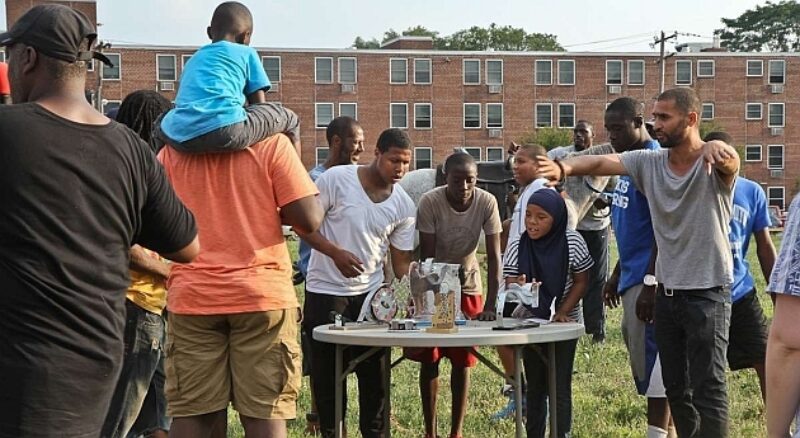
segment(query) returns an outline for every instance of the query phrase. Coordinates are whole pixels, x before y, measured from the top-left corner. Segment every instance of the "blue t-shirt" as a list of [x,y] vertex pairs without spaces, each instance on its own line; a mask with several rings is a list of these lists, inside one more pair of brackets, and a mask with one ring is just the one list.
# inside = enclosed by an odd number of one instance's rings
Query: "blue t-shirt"
[[[615,233],[618,248],[620,264],[620,274],[618,288],[618,292],[622,293],[629,288],[642,283],[648,267],[655,241],[654,233],[647,199],[636,187],[629,176],[620,176],[618,180],[614,191],[611,210],[612,225]],[[659,143],[653,139],[644,144],[644,149],[654,150],[660,148]]]
[[729,236],[733,258],[733,273],[734,277],[732,289],[732,301],[735,302],[742,298],[754,288],[754,280],[750,272],[749,264],[746,258],[751,234],[769,227],[770,223],[767,200],[764,191],[757,183],[742,177],[738,177],[735,184]]
[[247,95],[271,86],[256,50],[247,46],[226,41],[219,41],[200,48],[187,62],[180,79],[180,84],[174,108],[163,118],[161,128],[168,137],[178,142],[184,142],[223,127],[244,121],[246,117],[244,106]]
[[[312,248],[305,241],[301,239],[299,244],[298,253],[298,264],[297,262],[298,269],[304,277],[306,276]],[[309,172],[310,179],[315,182],[327,169],[322,165],[318,165]]]

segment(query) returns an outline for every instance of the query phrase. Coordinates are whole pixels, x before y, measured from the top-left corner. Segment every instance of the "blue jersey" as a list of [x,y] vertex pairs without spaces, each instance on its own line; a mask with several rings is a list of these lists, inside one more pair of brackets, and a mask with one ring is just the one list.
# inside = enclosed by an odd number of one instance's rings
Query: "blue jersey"
[[258,54],[254,48],[226,41],[219,41],[202,47],[192,56],[184,67],[174,108],[162,120],[162,131],[170,138],[178,142],[184,142],[223,127],[245,121],[246,117],[244,107],[246,96],[260,90],[269,88],[270,84]]
[[[298,264],[297,262],[298,269],[304,277],[306,276],[312,248],[305,241],[301,239],[299,244],[298,253]],[[312,169],[309,173],[310,178],[315,182],[327,169],[322,165],[318,165]]]
[[734,277],[732,289],[732,301],[735,302],[742,298],[754,288],[754,282],[746,257],[748,250],[750,238],[753,233],[769,227],[770,223],[767,200],[764,191],[757,183],[742,177],[738,177],[735,184],[729,236],[733,258],[733,273]]
[[[655,241],[654,233],[647,199],[635,186],[629,176],[621,176],[618,180],[613,195],[611,211],[612,225],[614,230],[618,248],[620,265],[620,273],[618,291],[622,293],[629,288],[642,283],[648,267]],[[660,148],[659,143],[653,139],[644,144],[644,149],[654,150]]]

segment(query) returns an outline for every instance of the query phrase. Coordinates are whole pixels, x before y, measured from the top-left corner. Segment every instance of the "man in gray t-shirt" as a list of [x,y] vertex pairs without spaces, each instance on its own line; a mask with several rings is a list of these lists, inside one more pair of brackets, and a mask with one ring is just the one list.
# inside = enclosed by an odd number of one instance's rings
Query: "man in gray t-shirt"
[[629,175],[638,189],[647,197],[659,253],[655,272],[662,286],[655,303],[655,325],[656,343],[661,354],[662,374],[670,406],[679,436],[694,437],[726,437],[728,433],[728,406],[725,373],[731,300],[732,264],[728,235],[734,182],[739,170],[739,158],[732,146],[716,141],[703,144],[698,131],[700,102],[694,91],[686,88],[667,90],[659,96],[653,110],[656,134],[663,149],[656,151],[636,151],[613,155],[575,157],[562,162],[539,158],[540,176],[558,182],[570,175]]

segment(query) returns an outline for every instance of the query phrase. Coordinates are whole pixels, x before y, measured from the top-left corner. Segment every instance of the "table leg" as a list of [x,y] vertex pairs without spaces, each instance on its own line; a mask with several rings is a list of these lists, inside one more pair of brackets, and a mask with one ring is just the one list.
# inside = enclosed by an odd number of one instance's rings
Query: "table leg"
[[516,438],[523,438],[525,430],[524,428],[522,414],[522,366],[523,368],[522,353],[523,345],[516,345],[513,347],[514,355],[514,362],[515,366],[514,375],[514,394],[516,407],[515,411],[516,433]]
[[384,377],[383,386],[385,391],[384,414],[383,413],[385,423],[384,428],[384,434],[385,438],[391,438],[391,375],[392,367],[391,354],[392,350],[390,346],[384,349],[382,361],[384,369]]
[[343,346],[340,344],[336,344],[335,351],[335,395],[334,404],[335,408],[334,427],[334,434],[335,438],[343,438],[343,386],[345,382],[343,380]]
[[556,361],[555,342],[548,343],[548,375],[549,397],[549,409],[550,431],[550,438],[557,438],[557,402],[556,379]]

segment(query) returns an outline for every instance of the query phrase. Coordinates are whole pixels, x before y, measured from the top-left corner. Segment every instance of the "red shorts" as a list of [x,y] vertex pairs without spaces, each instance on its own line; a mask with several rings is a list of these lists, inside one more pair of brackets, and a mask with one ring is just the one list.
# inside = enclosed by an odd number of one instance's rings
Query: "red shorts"
[[[435,347],[433,348],[404,348],[404,356],[408,359],[422,363],[438,363],[443,356],[449,358],[453,366],[468,368],[473,367],[477,364],[478,359],[469,348],[451,347]],[[483,299],[481,295],[472,295],[462,294],[461,299],[461,308],[462,312],[467,319],[475,319],[483,310]]]

